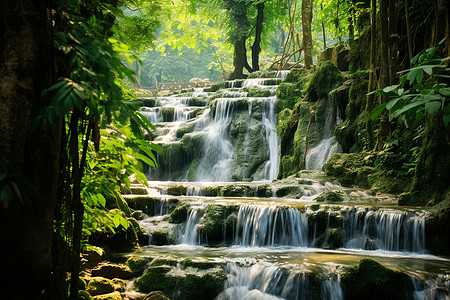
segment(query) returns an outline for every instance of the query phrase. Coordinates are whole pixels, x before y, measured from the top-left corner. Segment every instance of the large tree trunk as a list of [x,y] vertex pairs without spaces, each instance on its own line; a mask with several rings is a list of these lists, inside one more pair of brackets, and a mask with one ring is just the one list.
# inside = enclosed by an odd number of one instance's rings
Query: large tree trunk
[[234,70],[230,76],[230,80],[243,78],[243,69],[247,64],[248,66],[246,55],[246,48],[245,46],[246,38],[242,38],[240,39],[234,43],[234,55],[233,64]]
[[312,42],[311,24],[312,20],[312,0],[302,0],[302,19],[303,39],[303,43],[305,67],[306,69],[310,69],[313,65],[312,54],[313,51]]
[[[368,89],[369,93],[375,90],[376,86],[375,66],[376,46],[376,0],[372,0],[371,3],[372,6],[371,11],[371,34],[370,57],[370,67]],[[373,149],[374,145],[373,140],[372,125],[372,121],[368,120],[369,115],[375,107],[375,94],[371,94],[367,96],[365,111],[366,121],[366,133],[368,148]]]
[[[390,83],[390,79],[389,72],[390,68],[389,63],[389,53],[388,51],[389,47],[388,24],[388,0],[379,0],[380,8],[380,16],[381,38],[381,58],[379,88],[387,87]],[[384,111],[381,116],[379,132],[378,131],[377,149],[380,150],[383,148],[384,142],[390,140],[390,134],[391,128],[388,119],[386,110]],[[388,99],[385,97],[380,97],[380,104],[385,103]]]
[[2,244],[0,254],[1,260],[0,267],[2,280],[1,299],[47,299],[52,289],[51,273],[52,269],[52,222],[56,201],[59,171],[61,132],[61,120],[57,119],[50,124],[39,126],[33,129],[31,123],[37,112],[48,104],[48,99],[41,97],[42,90],[48,86],[52,80],[52,64],[50,55],[52,51],[51,38],[48,33],[50,29],[45,5],[49,1],[27,0],[3,0],[1,5],[0,18],[0,99],[0,172],[2,178],[0,182],[0,239]]
[[252,71],[258,71],[259,69],[259,54],[261,50],[260,44],[261,42],[261,37],[263,25],[264,15],[264,6],[265,6],[264,2],[263,2],[256,4],[257,10],[257,15],[255,29],[255,38],[254,42],[252,46]]

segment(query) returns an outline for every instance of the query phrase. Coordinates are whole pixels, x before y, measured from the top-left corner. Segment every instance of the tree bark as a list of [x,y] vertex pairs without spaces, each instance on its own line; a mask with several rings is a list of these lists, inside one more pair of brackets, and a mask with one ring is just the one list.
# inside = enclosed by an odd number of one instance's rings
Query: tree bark
[[[376,80],[375,71],[376,42],[376,0],[371,0],[371,34],[370,57],[370,67],[368,89],[369,93],[375,90],[376,86],[375,85]],[[374,145],[373,140],[372,125],[372,121],[368,120],[369,115],[375,107],[375,94],[371,94],[367,96],[365,111],[366,123],[366,133],[368,148],[373,149]]]
[[48,105],[49,100],[41,96],[42,90],[51,84],[54,72],[51,56],[52,50],[49,21],[47,17],[47,1],[29,0],[3,0],[0,9],[0,88],[0,138],[2,145],[0,149],[0,173],[7,175],[1,182],[2,191],[10,190],[10,194],[2,198],[0,205],[0,240],[2,241],[0,270],[3,286],[0,292],[0,299],[48,299],[54,283],[51,279],[52,263],[52,251],[53,216],[56,205],[59,171],[61,132],[61,120],[57,118],[49,124],[41,124],[33,130],[31,123],[41,109]]
[[303,40],[303,45],[305,61],[305,68],[310,70],[313,65],[312,54],[313,47],[312,46],[312,35],[311,31],[312,13],[312,0],[302,0],[302,18]]
[[263,2],[256,4],[257,10],[257,14],[255,30],[255,38],[254,42],[252,46],[252,71],[258,71],[259,69],[259,54],[261,50],[260,43],[261,45],[261,36],[263,27],[264,15],[264,6],[265,6],[264,2]]
[[[388,16],[388,0],[379,0],[380,8],[381,41],[381,68],[379,84],[379,88],[387,87],[390,83],[389,70],[389,51],[388,53],[389,46],[388,23],[389,23]],[[390,135],[391,127],[387,116],[387,112],[385,111],[381,114],[380,127],[378,132],[377,149],[380,150],[383,148],[384,142],[390,140]],[[380,97],[380,104],[386,103],[387,98],[385,97]]]
[[409,13],[409,0],[405,0],[405,10],[406,22],[406,26],[408,45],[408,50],[410,66],[411,68],[411,61],[413,58],[413,48],[411,32],[410,20]]
[[233,64],[234,70],[230,76],[230,80],[237,79],[239,79],[243,77],[243,69],[246,64],[249,65],[247,64],[246,53],[246,48],[245,46],[246,38],[240,38],[239,40],[234,43],[234,55]]

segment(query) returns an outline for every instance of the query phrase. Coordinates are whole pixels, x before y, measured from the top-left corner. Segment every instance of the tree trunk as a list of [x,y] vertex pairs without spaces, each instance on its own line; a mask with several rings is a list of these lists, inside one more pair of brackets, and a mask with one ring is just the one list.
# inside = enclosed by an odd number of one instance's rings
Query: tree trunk
[[405,0],[405,7],[406,25],[407,34],[408,46],[408,52],[409,56],[410,66],[411,68],[411,61],[413,58],[413,48],[411,32],[410,20],[409,13],[409,0]]
[[31,129],[31,122],[42,108],[48,105],[49,100],[41,96],[42,90],[50,85],[53,77],[53,64],[51,60],[52,46],[49,34],[50,26],[47,17],[47,1],[29,0],[3,0],[0,12],[0,84],[0,138],[2,145],[0,149],[0,173],[7,176],[1,180],[0,223],[1,256],[0,271],[2,279],[1,299],[48,299],[55,281],[51,279],[52,263],[52,249],[53,215],[56,206],[61,142],[61,120],[57,118],[49,124],[40,124],[37,128]]
[[[369,93],[375,90],[376,86],[375,85],[376,80],[375,71],[376,42],[376,0],[371,0],[372,5],[371,12],[371,34],[370,57],[370,67],[368,89]],[[375,107],[375,94],[369,94],[367,98],[365,110],[366,124],[366,133],[368,148],[372,150],[374,146],[373,141],[372,125],[372,121],[368,120],[369,115]]]
[[302,0],[302,18],[303,40],[303,45],[305,61],[305,68],[310,70],[313,65],[312,54],[313,47],[312,46],[312,35],[311,31],[312,13],[312,0]]
[[257,14],[255,30],[255,38],[254,42],[252,46],[252,71],[258,71],[259,69],[259,54],[261,50],[260,44],[261,42],[261,35],[263,26],[264,14],[264,6],[265,6],[264,2],[263,2],[256,4],[257,10]]
[[[321,21],[322,31],[323,39],[324,49],[327,48],[326,44],[326,40],[325,25],[323,21]],[[321,1],[321,10],[323,10],[323,5]]]
[[234,47],[234,57],[233,62],[234,70],[230,76],[230,80],[243,78],[243,69],[246,64],[247,61],[246,56],[246,48],[245,46],[246,38],[240,38],[239,40],[235,42]]
[[398,55],[398,45],[400,41],[397,28],[397,23],[396,0],[389,0],[389,41],[389,71],[390,85],[396,84],[398,80],[398,76],[397,75],[399,62]]
[[[387,87],[390,83],[389,72],[389,55],[388,51],[389,47],[388,24],[388,0],[379,0],[380,8],[381,41],[381,65],[380,67],[381,71],[380,73],[379,88]],[[377,149],[380,150],[383,148],[384,142],[390,140],[390,132],[391,128],[388,119],[386,110],[384,111],[381,116],[379,132],[378,131]],[[380,97],[380,104],[385,103],[388,99],[385,97]]]

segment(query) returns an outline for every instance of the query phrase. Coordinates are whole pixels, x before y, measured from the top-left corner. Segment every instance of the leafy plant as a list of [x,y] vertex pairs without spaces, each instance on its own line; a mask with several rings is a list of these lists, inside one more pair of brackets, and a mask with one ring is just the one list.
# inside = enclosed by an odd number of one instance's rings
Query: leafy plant
[[427,114],[432,115],[438,112],[442,112],[443,123],[447,127],[450,122],[450,87],[439,79],[446,78],[450,78],[448,74],[450,68],[446,67],[445,63],[450,57],[442,58],[440,55],[443,42],[442,40],[439,46],[423,50],[412,59],[413,68],[398,72],[402,75],[398,84],[373,91],[383,96],[391,98],[389,101],[375,108],[369,116],[369,120],[374,120],[381,114],[384,109],[388,109],[390,122],[396,117],[408,125],[416,126]]

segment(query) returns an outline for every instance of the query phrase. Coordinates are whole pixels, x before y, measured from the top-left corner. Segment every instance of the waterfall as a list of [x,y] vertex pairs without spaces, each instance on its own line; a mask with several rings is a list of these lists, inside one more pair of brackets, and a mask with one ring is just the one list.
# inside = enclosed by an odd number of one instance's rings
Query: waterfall
[[197,228],[203,216],[204,210],[206,207],[206,205],[201,205],[203,206],[195,207],[191,208],[188,215],[185,226],[184,231],[180,238],[181,244],[190,244],[188,245],[200,244],[198,238],[197,240],[198,235]]
[[238,213],[234,241],[234,245],[253,246],[274,246],[278,245],[299,246],[307,246],[308,238],[308,224],[306,214],[300,213],[297,209],[289,207],[254,205],[241,205]]
[[234,109],[234,100],[222,98],[216,100],[216,108],[214,120],[204,129],[206,135],[204,140],[202,153],[205,155],[201,158],[197,173],[197,181],[230,181],[230,168],[233,152],[233,145],[228,141],[227,136],[228,128],[231,122]]
[[379,249],[393,251],[407,251],[419,253],[425,252],[425,216],[417,213],[384,210],[382,211],[368,211],[365,215],[360,212],[350,212],[344,222],[345,241],[345,248],[356,248],[370,250],[374,250]]
[[[225,288],[221,295],[217,299],[229,300],[240,299],[261,299],[265,300],[280,299],[315,299],[318,295],[314,295],[315,285],[319,280],[315,275],[310,272],[299,269],[291,269],[268,264],[254,264],[251,266],[241,266],[236,263],[230,263],[225,267],[229,275],[225,284]],[[321,299],[338,300],[343,299],[342,290],[338,281],[329,279],[331,280],[323,280],[319,291]]]
[[[264,169],[264,179],[272,181],[277,178],[278,174],[280,156],[279,151],[279,138],[277,132],[277,120],[278,120],[275,108],[275,101],[269,101],[271,102],[266,102],[263,106],[262,122],[265,128],[266,140],[268,144],[269,148],[269,159],[266,163]],[[269,107],[267,110],[267,105]]]
[[306,154],[306,169],[311,170],[321,170],[326,161],[330,158],[332,154],[339,152],[341,148],[336,139],[333,133],[333,118],[331,101],[328,101],[326,112],[326,116],[322,138],[318,145],[308,150]]

